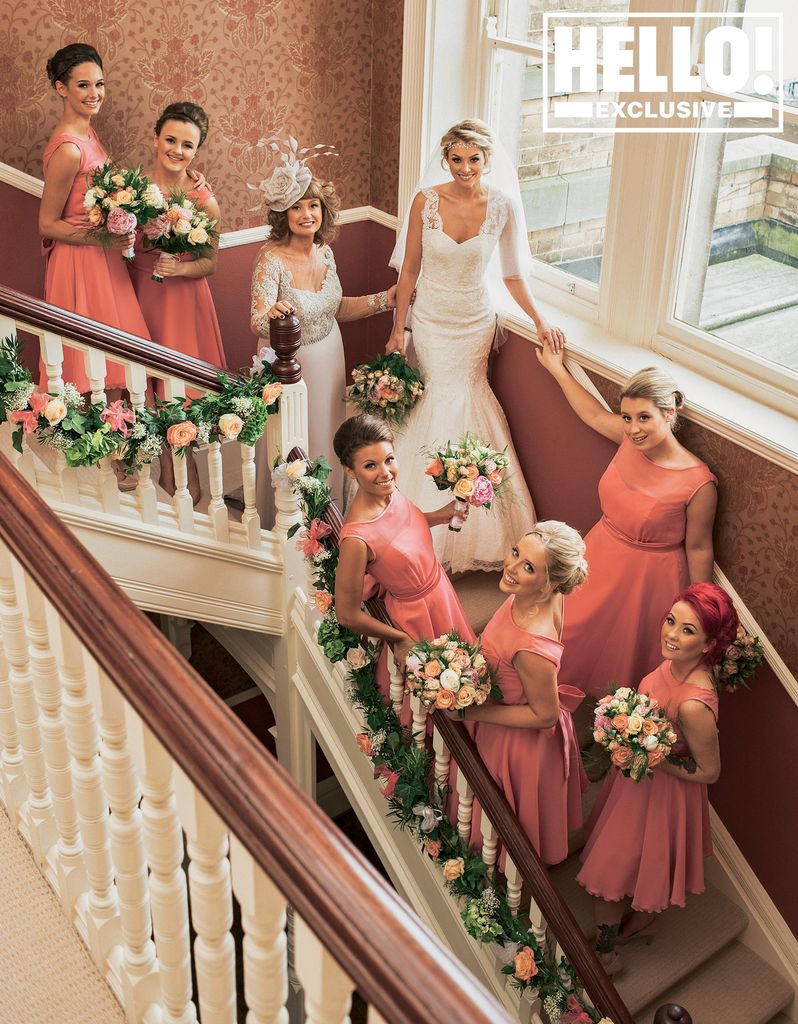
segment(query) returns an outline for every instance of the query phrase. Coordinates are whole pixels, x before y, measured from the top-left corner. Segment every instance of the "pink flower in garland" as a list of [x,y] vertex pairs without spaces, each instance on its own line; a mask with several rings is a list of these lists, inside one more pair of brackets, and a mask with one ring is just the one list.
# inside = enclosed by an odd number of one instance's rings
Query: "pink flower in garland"
[[560,1018],[562,1024],[592,1024],[591,1018],[584,1009],[576,995],[570,994],[566,1000],[567,1010]]
[[400,779],[400,775],[390,770],[384,763],[375,770],[375,778],[384,777],[387,781],[382,793],[387,800],[393,797],[396,785]]
[[100,414],[100,419],[111,427],[111,429],[119,433],[126,438],[130,435],[130,430],[127,424],[134,424],[136,421],[136,415],[134,410],[125,408],[121,400],[116,400],[105,408]]
[[52,399],[49,394],[38,392],[34,392],[29,399],[30,409],[12,412],[9,418],[12,423],[21,423],[23,427],[23,434],[27,435],[35,431],[38,426],[38,420],[44,409]]
[[331,527],[318,519],[314,519],[311,523],[309,528],[301,530],[300,537],[296,544],[296,548],[308,558],[312,558],[323,550],[323,546],[319,541],[331,533]]

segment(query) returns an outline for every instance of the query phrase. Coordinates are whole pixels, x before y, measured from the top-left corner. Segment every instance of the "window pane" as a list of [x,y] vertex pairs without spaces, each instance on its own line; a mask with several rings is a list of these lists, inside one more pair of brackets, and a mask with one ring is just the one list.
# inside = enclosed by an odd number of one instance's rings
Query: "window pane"
[[[606,15],[616,13],[624,14],[628,12],[629,0],[579,0],[579,4],[569,4],[559,0],[507,0],[507,24],[504,30],[509,37],[543,45],[543,13],[561,13],[568,10],[587,17],[577,19],[579,24],[592,24],[588,16],[592,12]],[[606,19],[594,23],[607,24]]]

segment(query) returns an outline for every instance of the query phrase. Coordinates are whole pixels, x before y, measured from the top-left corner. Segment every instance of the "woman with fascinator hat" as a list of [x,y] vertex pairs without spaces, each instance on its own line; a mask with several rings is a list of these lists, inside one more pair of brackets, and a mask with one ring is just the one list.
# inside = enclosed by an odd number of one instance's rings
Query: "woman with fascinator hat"
[[[324,182],[313,176],[307,164],[315,156],[336,154],[325,146],[299,150],[293,138],[286,143],[271,142],[272,148],[281,153],[281,161],[269,178],[258,186],[266,203],[271,235],[257,256],[252,283],[251,325],[253,332],[268,343],[270,320],[295,312],[302,326],[302,347],[298,355],[308,392],[310,456],[324,455],[335,468],[330,479],[334,499],[340,503],[343,497],[343,472],[333,456],[332,440],[345,415],[345,369],[343,345],[338,323],[369,317],[394,307],[396,287],[371,295],[344,298],[330,243],[335,234],[340,202],[332,182]],[[269,498],[263,490],[258,496],[266,504]]]

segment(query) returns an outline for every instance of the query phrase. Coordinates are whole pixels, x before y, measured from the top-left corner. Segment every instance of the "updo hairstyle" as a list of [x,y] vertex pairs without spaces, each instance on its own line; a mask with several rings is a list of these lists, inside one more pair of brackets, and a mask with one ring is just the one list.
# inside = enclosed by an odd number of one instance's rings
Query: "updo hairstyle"
[[46,71],[51,86],[55,88],[57,82],[67,85],[73,68],[80,64],[90,62],[96,64],[102,72],[103,66],[101,58],[97,50],[92,45],[81,43],[73,43],[59,49],[47,62]]
[[673,603],[683,602],[689,605],[696,615],[706,636],[709,646],[702,659],[706,666],[711,667],[721,660],[727,649],[735,640],[739,626],[739,619],[731,599],[725,590],[715,584],[707,582],[700,582],[691,585],[677,595]]
[[[314,242],[320,245],[329,244],[334,238],[337,233],[337,223],[341,202],[333,183],[329,181],[323,181],[314,177],[301,199],[316,199],[320,201],[322,212],[322,223],[314,238]],[[270,210],[268,214],[268,223],[271,227],[270,240],[275,241],[280,241],[288,236],[289,232],[288,220],[288,211],[276,211]]]
[[454,125],[440,139],[441,161],[444,169],[448,169],[446,161],[453,146],[458,143],[477,146],[484,152],[486,170],[489,165],[493,149],[493,134],[486,123],[478,119],[466,119]]
[[354,464],[354,456],[359,449],[370,445],[380,443],[394,443],[394,436],[388,424],[382,420],[367,414],[359,414],[344,421],[336,432],[333,441],[333,447],[336,455],[342,465],[352,469]]
[[678,411],[684,406],[685,398],[672,377],[664,371],[655,367],[649,367],[641,370],[629,378],[620,396],[621,400],[624,398],[648,400],[658,407],[670,422],[672,431],[678,429]]
[[181,101],[170,104],[163,110],[155,124],[154,131],[156,136],[160,136],[161,131],[166,121],[173,120],[194,125],[200,131],[200,138],[198,148],[203,145],[209,131],[209,119],[201,106],[187,101]]
[[535,536],[540,540],[546,550],[548,579],[555,593],[567,594],[586,581],[589,566],[584,556],[585,550],[585,543],[578,531],[560,521],[541,521],[525,536]]

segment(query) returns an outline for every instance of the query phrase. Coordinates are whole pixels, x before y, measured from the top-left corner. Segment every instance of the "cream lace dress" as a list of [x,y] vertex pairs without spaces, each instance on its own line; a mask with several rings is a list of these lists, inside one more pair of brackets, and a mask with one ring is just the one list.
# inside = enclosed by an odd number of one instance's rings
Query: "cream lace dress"
[[473,508],[461,533],[441,529],[433,531],[436,553],[445,566],[455,572],[499,568],[512,545],[536,524],[535,510],[513,446],[506,417],[487,381],[487,365],[496,330],[496,316],[487,285],[487,268],[498,244],[503,277],[520,277],[516,264],[514,231],[523,230],[515,223],[511,203],[501,191],[489,189],[485,219],[478,234],[459,244],[445,233],[436,189],[426,189],[422,218],[422,267],[412,311],[412,338],[418,364],[425,381],[425,393],[396,438],[402,492],[425,512],[444,505],[449,493],[439,492],[424,471],[427,459],[420,453],[438,443],[458,442],[468,430],[498,450],[507,448],[511,469],[504,499],[489,510]]

